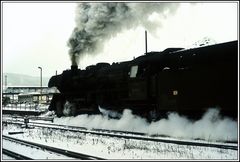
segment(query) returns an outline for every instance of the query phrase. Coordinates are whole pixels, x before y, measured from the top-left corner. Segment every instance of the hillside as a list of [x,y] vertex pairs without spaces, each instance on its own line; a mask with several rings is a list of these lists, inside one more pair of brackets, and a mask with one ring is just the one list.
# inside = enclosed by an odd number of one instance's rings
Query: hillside
[[[40,86],[40,77],[38,77],[26,75],[11,73],[4,73],[2,74],[3,80],[3,86],[5,86],[5,76],[7,76],[7,86]],[[48,84],[48,82],[50,78],[46,77],[43,77],[42,80],[42,86],[47,86]]]

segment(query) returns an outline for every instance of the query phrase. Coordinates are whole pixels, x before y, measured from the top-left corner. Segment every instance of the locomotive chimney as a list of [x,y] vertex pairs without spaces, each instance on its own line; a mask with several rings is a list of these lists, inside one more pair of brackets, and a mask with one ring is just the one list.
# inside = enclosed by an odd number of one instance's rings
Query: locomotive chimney
[[71,70],[74,71],[78,69],[78,66],[76,65],[71,65]]

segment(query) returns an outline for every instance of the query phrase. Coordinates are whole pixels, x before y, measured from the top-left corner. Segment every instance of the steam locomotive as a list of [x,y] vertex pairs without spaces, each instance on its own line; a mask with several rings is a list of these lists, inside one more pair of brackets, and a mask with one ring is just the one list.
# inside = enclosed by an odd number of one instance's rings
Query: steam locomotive
[[202,115],[208,108],[213,108],[218,107],[223,115],[237,118],[238,112],[238,41],[233,41],[217,44],[209,45],[186,49],[180,48],[168,48],[160,52],[149,52],[130,61],[108,64],[110,63],[99,63],[87,67],[83,70],[79,69],[76,65],[72,65],[70,70],[66,70],[60,75],[51,76],[47,87],[56,87],[60,92],[53,95],[49,109],[54,111],[59,117],[65,115],[92,114],[100,113],[98,106],[102,107],[108,110],[113,110],[117,112],[121,112],[125,109],[131,109],[132,113],[150,119],[161,117],[168,112],[176,112],[194,117]]

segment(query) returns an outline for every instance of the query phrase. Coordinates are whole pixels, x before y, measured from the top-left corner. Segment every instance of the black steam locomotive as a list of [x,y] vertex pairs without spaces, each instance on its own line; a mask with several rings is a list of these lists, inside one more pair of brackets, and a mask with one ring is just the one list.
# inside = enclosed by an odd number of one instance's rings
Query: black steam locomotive
[[130,61],[109,64],[107,63],[99,63],[95,65],[88,66],[85,70],[81,70],[76,66],[72,65],[70,70],[66,70],[60,75],[52,76],[48,84],[49,87],[57,87],[60,93],[54,94],[48,110],[54,110],[57,116],[67,115],[90,114],[99,113],[98,105],[106,109],[121,112],[125,109],[131,109],[133,113],[148,118],[159,118],[163,114],[173,111],[191,116],[199,116],[209,108],[220,107],[220,112],[225,115],[237,118],[238,114],[238,41],[232,41],[224,43],[199,47],[190,49],[176,48],[169,48],[161,52],[149,52]]

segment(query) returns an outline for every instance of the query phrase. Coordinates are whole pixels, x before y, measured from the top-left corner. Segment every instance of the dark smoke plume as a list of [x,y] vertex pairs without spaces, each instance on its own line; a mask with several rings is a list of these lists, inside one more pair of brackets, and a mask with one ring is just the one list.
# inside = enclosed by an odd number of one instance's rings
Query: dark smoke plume
[[70,47],[69,53],[72,61],[72,65],[77,65],[80,56],[86,54],[94,54],[101,51],[103,47],[105,41],[109,39],[124,30],[134,28],[140,26],[140,25],[144,27],[148,30],[153,32],[157,27],[161,26],[161,24],[149,20],[149,16],[154,13],[158,14],[163,18],[170,14],[174,13],[179,4],[177,3],[165,3],[161,2],[151,3],[124,3],[82,3],[77,6],[76,14],[76,26],[68,42],[68,46]]

